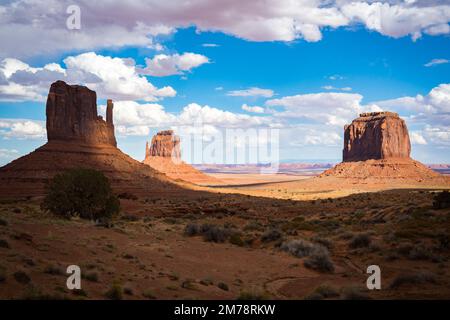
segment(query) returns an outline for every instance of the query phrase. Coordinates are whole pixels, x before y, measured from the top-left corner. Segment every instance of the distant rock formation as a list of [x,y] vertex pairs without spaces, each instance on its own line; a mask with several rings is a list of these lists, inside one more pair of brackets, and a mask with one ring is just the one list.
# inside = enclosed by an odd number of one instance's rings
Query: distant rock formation
[[48,141],[75,141],[93,144],[106,144],[116,146],[117,144],[114,134],[114,129],[112,113],[113,113],[113,105],[112,100],[107,100],[107,109],[106,111],[107,119],[106,123],[97,113],[97,101],[95,92],[83,86],[73,85],[69,85],[62,81],[56,81],[51,85],[47,100],[46,108],[47,124],[47,133]]
[[192,166],[186,163],[181,160],[180,141],[180,137],[174,134],[173,130],[165,130],[159,132],[152,137],[151,145],[149,146],[148,142],[146,143],[145,156],[143,163],[148,165],[154,169],[165,174],[170,178],[176,180],[181,180],[192,183],[206,185],[217,184],[221,181],[196,169]]
[[417,161],[410,158],[411,146],[407,127],[404,121],[396,113],[388,112],[374,112],[370,113],[363,113],[350,124],[344,127],[344,138],[343,161],[332,168],[322,173],[318,178],[331,177],[344,178],[349,181],[353,179],[358,180],[353,183],[390,183],[394,181],[414,182],[444,185],[448,184],[449,180]]
[[146,151],[146,157],[170,157],[174,160],[181,160],[180,142],[180,138],[174,134],[173,130],[165,130],[159,132],[153,137],[151,142],[151,146],[149,147],[147,142]]
[[343,162],[356,161],[361,161],[373,159],[409,158],[411,149],[410,141],[407,128],[405,122],[396,113],[388,112],[374,112],[370,113],[362,113],[359,118],[353,120],[351,124],[344,127],[344,139]]
[[92,168],[103,172],[109,179],[114,191],[118,193],[129,192],[138,195],[150,196],[155,193],[168,192],[177,192],[184,193],[189,192],[176,184],[165,175],[133,159],[119,150],[116,146],[113,121],[113,100],[107,100],[106,122],[97,113],[96,93],[86,87],[75,85],[69,85],[62,81],[57,81],[51,85],[46,105],[48,142],[29,154],[19,158],[0,168],[0,197],[32,196],[45,194],[46,183],[56,174],[67,169],[78,167]]

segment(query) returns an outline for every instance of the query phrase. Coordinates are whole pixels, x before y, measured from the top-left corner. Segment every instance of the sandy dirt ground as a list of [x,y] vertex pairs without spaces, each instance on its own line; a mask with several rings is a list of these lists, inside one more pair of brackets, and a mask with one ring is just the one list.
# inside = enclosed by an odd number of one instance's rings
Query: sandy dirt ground
[[[443,188],[404,188],[396,190],[392,186],[368,189],[358,186],[359,192],[332,190],[323,185],[311,187],[308,194],[303,180],[234,188],[203,189],[211,192],[192,192],[168,196],[160,193],[141,196],[133,200],[121,199],[122,213],[107,227],[79,219],[62,219],[40,209],[41,198],[2,200],[0,204],[0,298],[55,299],[288,299],[389,299],[450,298],[450,209],[433,209],[433,199]],[[83,275],[81,292],[66,289],[66,267],[73,264],[80,265]],[[382,272],[382,290],[369,291],[366,287],[367,267],[374,264],[379,265]]]

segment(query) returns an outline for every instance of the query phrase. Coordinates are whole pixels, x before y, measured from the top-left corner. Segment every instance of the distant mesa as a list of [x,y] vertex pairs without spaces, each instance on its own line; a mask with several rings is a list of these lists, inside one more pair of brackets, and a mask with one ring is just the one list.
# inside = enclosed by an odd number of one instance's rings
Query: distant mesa
[[153,137],[151,143],[150,148],[147,141],[146,150],[146,159],[150,157],[170,157],[174,160],[177,161],[181,160],[180,142],[180,138],[174,134],[173,130],[165,130],[159,132]]
[[196,169],[192,166],[182,161],[181,158],[180,143],[181,145],[180,137],[175,134],[172,130],[165,130],[159,132],[152,137],[151,144],[146,143],[144,164],[148,165],[154,169],[165,174],[170,178],[176,180],[182,180],[191,183],[203,185],[217,184],[221,182],[220,180],[206,174]]
[[147,194],[151,192],[171,192],[184,190],[163,174],[133,159],[118,149],[114,133],[113,114],[113,100],[107,100],[106,121],[97,113],[96,93],[86,87],[77,85],[69,85],[62,81],[55,81],[50,88],[46,106],[47,124],[46,122],[48,142],[34,151],[0,168],[0,197],[41,195],[45,193],[45,185],[55,174],[69,168],[80,167],[92,168],[101,171],[108,177],[115,192],[130,192],[136,194]]
[[349,125],[344,126],[344,139],[343,162],[356,161],[362,161],[370,159],[384,159],[401,158],[410,159],[411,146],[407,127],[405,121],[398,116],[398,114],[390,112],[374,112],[370,113],[363,113]]
[[365,180],[364,183],[385,181],[384,183],[391,181],[427,182],[448,185],[449,180],[417,161],[410,158],[411,146],[406,122],[393,112],[372,112],[370,113],[363,113],[350,124],[344,127],[344,138],[343,161],[332,168],[322,173],[318,178],[329,177],[336,177],[350,179]]

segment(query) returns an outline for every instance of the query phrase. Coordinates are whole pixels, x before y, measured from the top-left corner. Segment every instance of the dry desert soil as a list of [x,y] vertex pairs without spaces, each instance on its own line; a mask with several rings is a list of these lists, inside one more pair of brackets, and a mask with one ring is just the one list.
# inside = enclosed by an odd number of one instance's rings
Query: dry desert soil
[[[122,213],[109,225],[97,225],[93,222],[77,219],[68,220],[56,217],[40,209],[41,198],[3,199],[0,203],[0,298],[7,299],[275,299],[450,299],[450,209],[433,209],[433,197],[449,185],[424,188],[420,185],[356,185],[349,183],[338,188],[329,185],[328,181],[308,185],[300,175],[297,181],[277,182],[274,176],[257,178],[252,174],[245,183],[245,176],[227,178],[244,185],[238,187],[203,188],[199,191],[165,197],[158,194],[121,199]],[[70,265],[79,265],[82,271],[82,290],[68,290],[66,268]],[[368,265],[378,265],[381,269],[382,290],[367,290]],[[227,176],[216,176],[226,182]]]

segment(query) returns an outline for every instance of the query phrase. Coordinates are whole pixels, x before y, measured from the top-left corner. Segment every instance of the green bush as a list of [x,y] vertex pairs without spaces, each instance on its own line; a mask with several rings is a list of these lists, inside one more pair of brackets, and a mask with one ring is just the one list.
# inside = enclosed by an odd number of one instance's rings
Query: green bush
[[49,184],[47,188],[47,195],[42,203],[42,207],[57,215],[61,215],[68,218],[77,215],[85,219],[97,220],[102,219],[109,219],[120,210],[120,203],[117,197],[113,193],[109,181],[102,172],[90,169],[80,168],[75,168],[56,175]]

